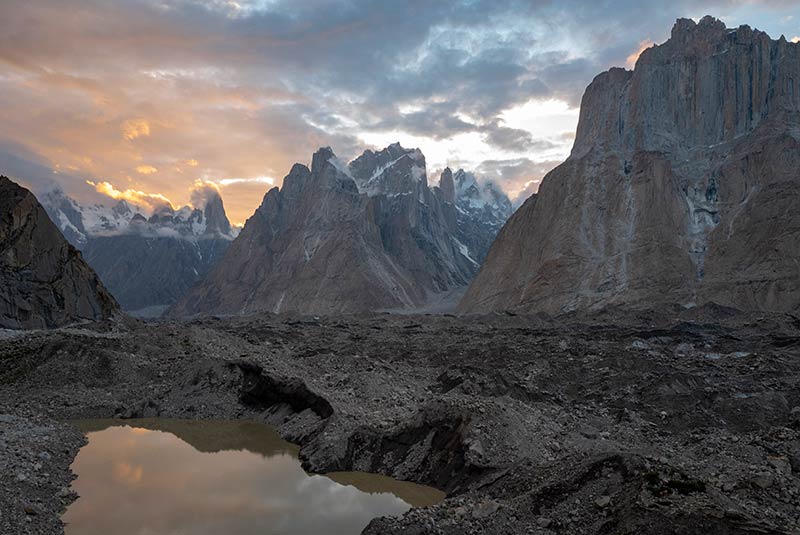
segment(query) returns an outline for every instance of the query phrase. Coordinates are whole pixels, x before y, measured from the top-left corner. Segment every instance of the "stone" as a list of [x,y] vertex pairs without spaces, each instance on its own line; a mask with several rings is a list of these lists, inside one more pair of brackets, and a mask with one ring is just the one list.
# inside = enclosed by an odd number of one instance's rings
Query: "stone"
[[789,455],[789,460],[791,468],[794,473],[800,474],[800,450],[799,450]]
[[546,517],[539,517],[536,521],[537,526],[544,529],[549,528],[552,524],[552,520]]
[[493,500],[488,500],[479,504],[473,508],[472,513],[472,518],[478,519],[485,518],[492,515],[498,511],[500,507],[499,503]]
[[39,510],[33,505],[28,503],[22,503],[22,508],[26,515],[31,515],[31,516],[39,514]]
[[768,472],[764,472],[755,475],[751,480],[752,485],[758,488],[763,489],[767,489],[771,487],[774,483],[774,476]]
[[792,473],[792,467],[789,458],[785,456],[770,456],[767,460],[769,464],[777,470],[780,474],[788,475]]
[[643,51],[633,71],[614,68],[597,76],[584,93],[575,142],[569,158],[545,177],[537,193],[525,201],[500,232],[481,269],[458,306],[461,313],[482,313],[506,310],[555,314],[617,306],[642,309],[711,304],[718,307],[760,311],[791,312],[800,308],[800,212],[800,174],[800,46],[744,26],[729,31],[721,21],[708,17],[697,23],[687,19],[678,20],[668,41]]
[[790,420],[792,425],[796,427],[800,428],[800,407],[793,407],[790,412]]
[[607,495],[603,495],[595,499],[594,503],[596,507],[603,509],[604,508],[610,505],[611,501],[611,497]]

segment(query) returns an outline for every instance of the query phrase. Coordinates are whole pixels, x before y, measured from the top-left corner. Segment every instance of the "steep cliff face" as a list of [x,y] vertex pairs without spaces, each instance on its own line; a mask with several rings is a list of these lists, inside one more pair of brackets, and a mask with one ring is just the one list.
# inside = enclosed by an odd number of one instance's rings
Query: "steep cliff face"
[[691,305],[709,302],[745,309],[794,310],[800,305],[800,221],[797,210],[800,190],[800,45],[771,38],[746,26],[730,31],[718,20],[706,17],[702,21],[678,20],[667,43],[643,51],[633,72],[615,68],[598,76],[587,89],[583,99],[575,144],[569,159],[546,176],[537,195],[529,199],[506,224],[459,307],[464,313],[503,309],[543,310],[552,313],[614,305],[649,307],[667,304]]
[[457,238],[456,204],[443,200],[441,189],[428,187],[424,155],[419,151],[394,144],[379,152],[367,151],[348,165],[340,161],[329,148],[320,149],[313,157],[311,168],[296,163],[280,188],[269,191],[258,209],[216,267],[171,310],[173,315],[234,314],[258,311],[318,313],[356,312],[419,308],[449,292],[465,288],[477,269],[473,252]]
[[118,309],[118,305],[83,259],[78,251],[68,243],[31,192],[19,186],[5,177],[0,177],[0,328],[51,328],[83,320],[100,320],[110,318]]

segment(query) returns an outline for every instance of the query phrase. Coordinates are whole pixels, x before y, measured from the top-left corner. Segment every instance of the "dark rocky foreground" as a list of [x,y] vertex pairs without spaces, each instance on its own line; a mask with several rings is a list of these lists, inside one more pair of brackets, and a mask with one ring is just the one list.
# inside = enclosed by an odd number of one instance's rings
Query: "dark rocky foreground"
[[255,317],[176,323],[103,323],[48,332],[0,332],[0,533],[61,533],[59,514],[71,500],[69,464],[83,442],[79,431],[61,422],[70,418],[115,417],[247,418],[275,423],[285,437],[302,445],[301,457],[309,471],[367,470],[437,486],[450,494],[439,507],[413,510],[400,519],[375,519],[365,533],[593,533],[704,534],[800,533],[800,319],[789,315],[742,315],[714,307],[652,316],[538,317],[498,315],[481,318],[385,315],[360,318]]

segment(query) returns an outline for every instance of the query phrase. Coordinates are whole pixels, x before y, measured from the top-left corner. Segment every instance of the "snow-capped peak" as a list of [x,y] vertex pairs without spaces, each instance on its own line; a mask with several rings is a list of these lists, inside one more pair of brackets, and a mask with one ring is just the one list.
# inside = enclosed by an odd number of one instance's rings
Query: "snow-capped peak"
[[421,181],[427,186],[424,154],[418,149],[405,149],[399,143],[395,143],[380,151],[376,152],[368,150],[349,164],[348,168],[357,185],[360,192],[372,196],[384,194],[391,195],[410,193],[416,189]]
[[513,210],[512,205],[507,195],[492,182],[480,180],[472,173],[459,169],[452,176],[456,206],[460,214],[466,217],[477,218],[492,226],[501,227],[510,216]]
[[167,236],[193,240],[213,237],[231,240],[238,234],[237,229],[231,226],[225,215],[221,199],[210,200],[203,210],[186,206],[176,210],[166,205],[160,208],[148,218],[140,208],[125,201],[121,200],[110,206],[104,204],[82,205],[67,195],[59,188],[41,195],[41,202],[55,224],[59,227],[66,238],[77,247],[81,248],[93,237],[134,234],[156,237]]

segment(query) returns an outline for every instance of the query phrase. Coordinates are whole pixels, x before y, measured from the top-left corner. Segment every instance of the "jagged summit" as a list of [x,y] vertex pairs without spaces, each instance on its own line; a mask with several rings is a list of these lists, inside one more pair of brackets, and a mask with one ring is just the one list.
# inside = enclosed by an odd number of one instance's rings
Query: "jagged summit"
[[[675,42],[685,45],[690,41],[699,37],[705,40],[730,33],[724,22],[710,15],[706,15],[697,22],[689,18],[678,18],[672,28],[670,41]],[[742,28],[749,28],[749,26],[742,26]]]
[[446,202],[454,203],[456,198],[455,191],[455,184],[452,171],[449,167],[446,167],[441,174],[439,182],[439,186]]
[[218,236],[225,238],[231,237],[235,237],[234,230],[227,216],[221,196],[219,194],[215,194],[208,199],[203,209],[203,213],[205,220],[205,225],[204,234]]
[[642,52],[633,71],[612,69],[597,76],[584,93],[575,143],[569,159],[546,176],[537,195],[525,202],[504,227],[460,306],[463,312],[478,312],[508,308],[554,312],[618,305],[648,307],[670,304],[689,306],[710,302],[743,309],[793,310],[800,306],[800,229],[796,206],[800,206],[800,46],[744,26],[730,30],[711,16],[696,22],[679,19],[669,40]]
[[42,194],[42,204],[58,227],[72,244],[81,249],[94,237],[129,234],[137,234],[149,237],[161,237],[168,236],[192,240],[214,238],[232,240],[238,231],[230,223],[225,212],[223,201],[217,192],[207,196],[202,206],[195,207],[185,206],[177,210],[166,203],[156,208],[148,218],[144,210],[124,200],[120,200],[109,206],[104,204],[82,205],[69,196],[61,189],[57,187]]
[[312,161],[311,171],[315,173],[321,173],[325,166],[334,163],[330,161],[336,158],[336,156],[331,148],[332,147],[321,147],[313,154]]
[[67,242],[32,193],[4,176],[0,176],[0,328],[52,328],[84,320],[99,320],[111,318],[118,310],[118,305],[76,249]]
[[370,195],[386,194],[391,195],[409,194],[418,188],[427,188],[427,179],[425,158],[420,149],[404,149],[399,142],[393,144],[378,152],[367,150],[347,166],[355,180],[360,192]]

